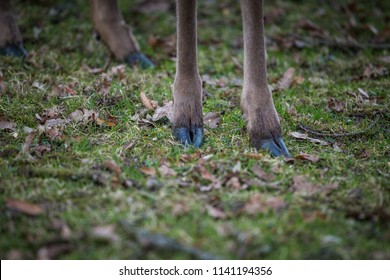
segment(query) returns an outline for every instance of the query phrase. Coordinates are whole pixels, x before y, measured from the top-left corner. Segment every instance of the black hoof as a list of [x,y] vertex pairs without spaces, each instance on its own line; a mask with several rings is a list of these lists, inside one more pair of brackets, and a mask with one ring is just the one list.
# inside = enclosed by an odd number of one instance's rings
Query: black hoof
[[17,43],[19,44],[15,44],[11,45],[9,44],[3,47],[0,47],[0,55],[8,56],[23,57],[23,58],[27,57],[27,52],[24,48],[22,43]]
[[139,52],[135,52],[129,55],[125,58],[125,62],[131,66],[139,65],[144,69],[151,68],[155,67],[154,66],[153,62],[143,54]]
[[196,148],[198,148],[202,145],[203,141],[204,133],[203,128],[195,127],[191,129],[190,129],[182,127],[180,128],[175,128],[173,132],[174,135],[177,140],[181,142],[186,148],[190,145]]
[[277,157],[284,156],[288,158],[290,158],[291,157],[287,148],[281,137],[277,137],[279,138],[263,140],[260,145],[260,149],[268,151],[272,156]]

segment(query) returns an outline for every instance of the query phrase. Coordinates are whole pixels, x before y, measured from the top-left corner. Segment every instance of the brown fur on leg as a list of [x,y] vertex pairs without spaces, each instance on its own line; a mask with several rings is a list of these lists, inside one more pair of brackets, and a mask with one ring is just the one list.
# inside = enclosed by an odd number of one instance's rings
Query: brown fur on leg
[[278,116],[273,103],[272,98],[261,98],[261,92],[269,92],[269,96],[271,94],[268,87],[261,89],[253,87],[250,87],[250,89],[246,88],[243,93],[242,97],[241,106],[244,117],[247,121],[248,131],[251,145],[256,148],[260,148],[263,141],[267,139],[274,139],[282,135],[281,127],[280,126]]
[[0,48],[9,45],[17,45],[21,43],[22,39],[18,26],[17,26],[15,17],[11,10],[10,0],[1,0],[0,3]]
[[117,1],[113,0],[90,0],[92,20],[95,29],[99,34],[103,41],[108,47],[117,60],[122,60],[131,54],[140,50],[137,42],[133,35],[129,26],[125,22],[118,8]]
[[189,129],[194,128],[198,128],[203,127],[202,103],[202,99],[201,95],[202,91],[202,83],[199,74],[196,78],[192,77],[177,77],[174,84],[173,89],[173,102],[174,100],[173,109],[174,113],[173,120],[173,128],[185,127]]
[[288,152],[281,138],[281,130],[277,114],[274,105],[271,93],[267,84],[267,74],[265,52],[264,19],[263,21],[263,0],[242,0],[240,1],[243,18],[244,48],[244,86],[241,101],[241,105],[243,112],[248,124],[248,129],[251,143],[254,147],[268,150],[275,156],[283,155],[288,156]]
[[174,114],[173,129],[182,127],[190,129],[203,127],[202,104],[201,98],[202,94],[202,84],[201,79],[198,73],[197,58],[197,41],[196,0],[187,0],[185,1],[177,0],[177,51],[176,74],[173,88],[174,110]]

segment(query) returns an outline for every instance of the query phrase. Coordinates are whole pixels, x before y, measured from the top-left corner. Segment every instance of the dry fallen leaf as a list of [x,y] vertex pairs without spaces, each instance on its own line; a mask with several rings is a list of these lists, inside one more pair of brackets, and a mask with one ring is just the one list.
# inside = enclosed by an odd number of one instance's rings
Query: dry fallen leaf
[[103,72],[104,72],[105,69],[103,68],[92,68],[89,66],[85,64],[82,64],[81,68],[82,70],[87,72],[91,74],[99,74]]
[[153,176],[157,175],[156,174],[156,169],[152,167],[151,167],[144,166],[140,168],[140,171],[146,175]]
[[135,145],[136,144],[134,140],[132,140],[128,141],[128,142],[124,144],[122,148],[123,148],[123,152],[127,150],[132,149]]
[[15,210],[21,213],[32,216],[36,216],[42,214],[43,212],[43,210],[41,206],[20,200],[11,199],[7,199],[6,202],[6,207],[9,209]]
[[63,87],[65,91],[67,94],[68,95],[72,96],[76,95],[76,92],[72,89],[73,88],[67,85],[64,85]]
[[164,106],[156,108],[152,117],[152,121],[156,122],[157,121],[164,117],[167,117],[171,123],[172,121],[173,123],[173,103],[172,101],[167,103]]
[[212,182],[216,181],[216,177],[211,173],[208,171],[204,165],[205,164],[199,164],[197,167],[197,168],[200,173],[201,178],[207,181],[211,181]]
[[166,165],[163,165],[159,167],[158,170],[161,176],[166,177],[173,177],[177,175],[177,173],[171,168]]
[[68,225],[63,221],[59,219],[55,219],[52,221],[52,225],[55,230],[59,231],[61,238],[66,239],[70,239],[72,236],[72,232]]
[[142,102],[145,107],[150,110],[154,110],[157,106],[157,102],[156,101],[152,101],[147,97],[145,92],[143,91],[141,91],[140,96]]
[[207,112],[209,113],[206,113],[203,119],[204,119],[204,124],[210,128],[213,129],[217,128],[221,120],[220,113],[211,112]]
[[361,95],[364,99],[369,99],[369,94],[364,90],[360,88],[358,88],[358,90]]
[[117,125],[118,123],[118,121],[116,117],[109,114],[106,115],[106,120],[105,125],[109,127],[112,127]]
[[18,156],[18,158],[24,158],[29,160],[33,160],[35,158],[31,156],[30,151],[30,147],[35,138],[36,134],[36,132],[37,131],[33,130],[26,136],[25,141],[22,146],[22,148]]
[[322,140],[309,137],[308,135],[303,133],[297,132],[290,132],[287,134],[297,139],[306,140],[308,140],[313,143],[319,144],[325,146],[330,145],[330,143]]
[[97,117],[95,121],[96,121],[96,124],[100,126],[105,124],[105,120],[101,119],[102,118]]
[[331,98],[328,102],[327,108],[328,108],[337,112],[342,112],[344,110],[345,106],[345,102],[340,100],[334,99],[336,98]]
[[363,75],[366,78],[374,79],[376,78],[387,75],[389,73],[388,69],[382,66],[376,66],[369,64],[365,69]]
[[122,170],[121,169],[114,160],[111,159],[109,160],[104,161],[104,166],[109,170],[113,172],[118,176],[122,173]]
[[11,131],[15,130],[16,126],[16,123],[13,122],[0,120],[0,130],[11,130]]
[[226,186],[235,190],[239,190],[242,189],[242,186],[238,177],[234,176],[232,177],[226,182]]
[[34,88],[36,88],[42,91],[45,91],[45,87],[44,84],[43,84],[38,81],[34,81],[31,86]]
[[[57,139],[58,140],[63,140],[63,136],[62,132],[63,130],[62,128],[53,127],[46,129],[44,132],[46,136],[50,138],[52,141]],[[40,134],[42,132],[41,128],[43,127],[41,126],[39,126],[40,130]]]
[[105,120],[98,117],[96,117],[95,122],[96,120],[96,124],[100,125],[98,126],[112,127],[116,126],[118,124],[117,120],[114,116],[108,115],[107,114],[107,119]]
[[219,209],[210,205],[207,205],[206,208],[210,217],[217,219],[223,219],[227,217],[226,213]]
[[300,85],[304,83],[305,79],[304,77],[299,76],[295,76],[293,79],[293,84],[296,85]]
[[103,96],[107,96],[109,93],[111,88],[112,82],[111,78],[109,76],[104,73],[95,80],[97,80],[95,84],[95,89],[98,94]]
[[80,122],[83,120],[83,111],[79,110],[77,110],[73,112],[68,115],[68,119],[69,121]]
[[114,66],[109,69],[108,74],[110,77],[113,76],[118,76],[119,80],[122,80],[124,77],[125,72],[126,68],[126,66],[125,64],[122,64]]
[[49,152],[51,151],[51,147],[48,145],[40,144],[36,146],[33,149],[33,151],[36,156],[40,158],[43,157],[44,154]]
[[275,179],[275,176],[271,173],[266,173],[260,166],[256,164],[257,165],[252,166],[251,170],[258,178],[263,180],[266,181],[271,181]]
[[289,108],[288,106],[288,114],[291,116],[296,116],[297,115],[297,111],[295,107],[294,106],[290,106]]
[[112,242],[116,242],[120,241],[120,239],[119,235],[115,233],[115,225],[111,224],[107,225],[104,225],[94,226],[91,231],[91,236],[97,239],[104,240]]
[[295,69],[291,67],[286,70],[286,71],[283,75],[283,76],[278,82],[278,89],[281,90],[287,89],[291,86],[293,79],[295,71]]
[[86,124],[84,123],[90,122],[94,122],[99,115],[96,111],[87,109],[79,109],[69,114],[66,121],[70,122],[81,123]]
[[320,188],[316,185],[308,181],[307,177],[306,177],[302,175],[297,175],[293,177],[293,183],[292,188],[294,189],[295,193],[304,196],[310,196],[319,192],[320,190]]
[[48,108],[44,109],[43,113],[40,115],[36,114],[36,116],[41,122],[43,124],[49,120],[54,119],[61,119],[65,110],[64,107],[60,106],[55,106]]
[[317,156],[304,153],[301,153],[297,155],[296,154],[295,159],[305,160],[315,163],[319,161],[321,157]]
[[59,118],[55,118],[57,119],[49,119],[45,121],[44,126],[47,129],[54,127],[64,126],[65,125],[69,123],[68,120]]

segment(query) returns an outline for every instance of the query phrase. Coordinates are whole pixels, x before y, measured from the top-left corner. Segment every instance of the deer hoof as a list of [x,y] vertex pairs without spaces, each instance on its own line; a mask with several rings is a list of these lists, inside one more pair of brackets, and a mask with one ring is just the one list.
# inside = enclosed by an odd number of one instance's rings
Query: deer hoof
[[186,148],[190,145],[196,148],[198,148],[202,145],[203,141],[204,133],[203,128],[195,127],[191,128],[191,129],[183,127],[179,128],[175,128],[173,132],[174,135],[177,140],[181,142]]
[[8,56],[21,57],[25,58],[27,56],[27,52],[24,48],[23,44],[22,43],[17,43],[19,44],[10,44],[3,46],[5,47],[0,47],[0,55]]
[[139,52],[133,52],[124,59],[124,60],[128,65],[132,66],[139,65],[144,69],[150,68],[154,68],[154,65],[152,61],[143,54]]
[[261,141],[260,145],[260,149],[268,151],[272,156],[277,157],[284,156],[288,158],[290,158],[291,157],[287,148],[282,138],[278,137],[274,139],[268,139]]

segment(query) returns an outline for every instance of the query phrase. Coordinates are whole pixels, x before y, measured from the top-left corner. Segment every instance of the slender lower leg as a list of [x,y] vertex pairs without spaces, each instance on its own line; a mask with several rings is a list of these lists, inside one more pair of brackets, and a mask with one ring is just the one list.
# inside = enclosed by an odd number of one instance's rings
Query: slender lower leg
[[191,144],[195,146],[200,146],[203,138],[203,129],[202,106],[201,99],[202,87],[197,65],[197,45],[196,0],[177,0],[177,52],[176,73],[173,90],[174,108],[174,117],[173,126],[175,136],[184,144]]
[[177,0],[177,49],[176,76],[185,75],[194,76],[198,76],[197,57],[197,31],[196,8],[196,0],[189,0],[183,1]]
[[22,38],[13,13],[12,13],[10,0],[1,0],[0,3],[0,54],[10,55],[17,56],[26,56],[27,54],[23,47]]
[[241,0],[241,6],[243,18],[244,53],[244,77],[245,85],[249,85],[259,87],[263,87],[267,86],[267,76],[265,52],[265,42],[263,14],[263,9],[262,0],[250,1],[252,0]]
[[244,115],[247,120],[251,144],[257,148],[270,150],[271,154],[278,156],[283,154],[288,156],[288,152],[281,138],[281,130],[277,114],[274,105],[271,93],[267,83],[267,76],[265,50],[264,21],[263,18],[263,0],[241,0],[241,7],[243,19],[244,47],[244,86],[241,101],[241,105]]
[[125,22],[120,11],[116,0],[90,0],[91,14],[94,27],[101,37],[103,41],[108,47],[115,57],[116,59],[128,61],[131,64],[135,63],[138,61],[146,67],[152,66],[152,63],[140,53],[140,48],[129,27]]

